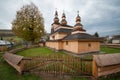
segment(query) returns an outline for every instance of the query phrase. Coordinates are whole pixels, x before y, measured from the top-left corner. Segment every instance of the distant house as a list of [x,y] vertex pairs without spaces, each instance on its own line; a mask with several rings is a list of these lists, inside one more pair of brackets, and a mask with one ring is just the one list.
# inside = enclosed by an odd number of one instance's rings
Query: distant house
[[54,23],[52,25],[50,37],[50,40],[46,42],[46,46],[50,48],[52,48],[56,50],[62,50],[77,54],[92,52],[96,52],[100,51],[100,42],[99,38],[98,38],[87,33],[86,34],[86,30],[84,28],[83,30],[83,25],[81,23],[81,18],[78,13],[78,16],[77,14],[76,20],[76,24],[73,26],[67,25],[67,23],[65,13],[62,14],[62,19],[60,23],[59,22],[58,14],[56,10],[55,14]]
[[120,38],[113,38],[112,41],[113,44],[120,44]]
[[1,29],[0,30],[0,37],[6,37],[15,36],[13,32],[11,31],[13,30]]
[[113,36],[112,41],[113,44],[120,44],[120,35],[115,35],[117,36]]

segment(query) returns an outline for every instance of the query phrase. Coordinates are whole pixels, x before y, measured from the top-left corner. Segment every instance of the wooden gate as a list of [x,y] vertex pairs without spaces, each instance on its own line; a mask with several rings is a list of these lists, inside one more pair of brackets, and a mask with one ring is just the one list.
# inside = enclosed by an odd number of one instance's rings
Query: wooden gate
[[48,55],[46,56],[41,56],[33,57],[30,59],[24,61],[24,71],[36,72],[45,73],[54,74],[58,74],[73,75],[81,75],[85,74],[90,75],[92,74],[92,61],[90,60],[80,59],[82,58],[72,56],[60,55]]

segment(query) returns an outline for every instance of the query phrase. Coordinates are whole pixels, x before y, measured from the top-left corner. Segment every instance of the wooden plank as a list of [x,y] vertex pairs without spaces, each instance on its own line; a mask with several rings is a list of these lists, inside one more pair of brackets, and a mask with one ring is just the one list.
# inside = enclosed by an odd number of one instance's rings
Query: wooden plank
[[95,78],[99,77],[98,76],[98,70],[97,65],[94,59],[92,65],[93,65],[92,68],[93,66],[92,71],[93,69],[92,73]]
[[23,59],[23,56],[16,55],[8,53],[5,53],[3,56],[3,58],[7,60],[13,64],[16,65]]
[[120,72],[120,67],[115,68],[104,71],[100,72],[98,72],[98,77],[111,74],[115,73]]
[[4,59],[13,67],[21,74],[22,74],[22,70],[21,70],[20,66],[14,64],[9,61],[10,60]]
[[105,54],[95,55],[93,56],[95,61],[96,61],[97,65],[102,67],[105,66],[115,65],[120,64],[120,54],[118,53],[114,54]]
[[116,65],[104,67],[98,67],[98,72],[106,71],[117,68],[119,67],[120,69],[120,64],[118,65]]

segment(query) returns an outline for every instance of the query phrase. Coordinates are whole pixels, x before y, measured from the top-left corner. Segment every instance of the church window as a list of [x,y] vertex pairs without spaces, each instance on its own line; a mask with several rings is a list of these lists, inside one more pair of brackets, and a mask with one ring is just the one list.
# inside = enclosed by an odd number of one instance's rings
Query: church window
[[53,39],[55,39],[55,36],[52,36]]
[[91,47],[91,44],[89,42],[88,47]]
[[68,45],[68,41],[66,41],[66,45]]

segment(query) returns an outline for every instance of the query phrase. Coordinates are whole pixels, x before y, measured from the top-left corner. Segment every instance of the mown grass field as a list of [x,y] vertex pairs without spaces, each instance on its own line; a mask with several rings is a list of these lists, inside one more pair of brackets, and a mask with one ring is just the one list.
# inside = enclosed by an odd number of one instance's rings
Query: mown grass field
[[44,55],[53,54],[53,51],[44,47],[42,48],[41,48],[37,47],[39,48],[34,48],[23,51],[18,52],[15,54],[21,55],[27,57],[37,56]]
[[[42,78],[34,74],[28,73],[27,73],[23,75],[19,75],[17,71],[9,65],[2,59],[2,54],[4,53],[0,53],[0,80],[42,80]],[[34,48],[23,51],[17,52],[18,55],[21,55],[27,57],[38,56],[43,55],[54,54],[63,55],[67,55],[65,53],[61,51],[59,52],[55,52],[45,47],[41,48]],[[101,47],[101,51],[103,52],[110,53],[120,53],[120,50],[119,49],[115,49],[111,48]],[[104,78],[100,78],[100,80],[120,80],[119,78],[112,76],[113,77],[110,76],[107,78],[102,77]],[[76,77],[71,77],[71,79],[69,80],[89,80],[86,78],[82,78],[78,77],[80,78]]]
[[31,57],[35,56],[46,55],[46,56],[51,54],[55,55],[53,54],[64,55],[68,55],[66,54],[62,51],[58,51],[58,52],[52,50],[45,47],[40,48],[39,46],[38,48],[34,48],[23,51],[17,52],[16,54],[27,57]]
[[101,51],[106,53],[107,54],[113,53],[112,54],[116,53],[120,53],[120,49],[116,48],[111,48],[103,46],[101,46]]

